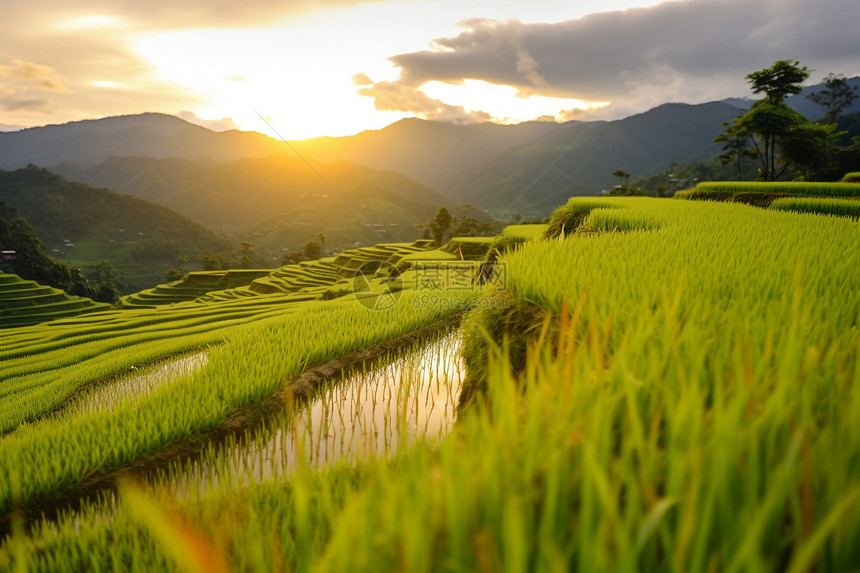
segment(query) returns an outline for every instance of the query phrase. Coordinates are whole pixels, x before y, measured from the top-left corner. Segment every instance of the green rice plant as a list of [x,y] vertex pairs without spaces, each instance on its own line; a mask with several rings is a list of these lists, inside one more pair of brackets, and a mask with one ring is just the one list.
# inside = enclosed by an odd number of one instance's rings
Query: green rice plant
[[616,208],[616,205],[602,199],[595,199],[573,198],[565,205],[554,210],[549,220],[548,226],[543,235],[543,238],[551,239],[569,235],[579,229],[592,210],[600,208]]
[[810,196],[855,197],[860,196],[860,187],[850,183],[804,182],[753,182],[744,181],[740,182],[699,182],[692,191],[702,192],[725,193],[783,193],[787,195]]
[[730,201],[736,192],[727,190],[703,190],[696,188],[678,191],[672,197],[676,199],[687,200]]
[[513,237],[528,240],[536,239],[542,236],[548,229],[548,224],[519,224],[517,225],[510,225],[504,228],[500,234],[501,237]]
[[[829,570],[851,570],[857,562],[857,528],[852,525],[860,495],[857,483],[834,480],[832,463],[818,470],[814,463],[839,443],[838,435],[851,429],[851,413],[860,413],[860,399],[853,397],[842,415],[810,435],[802,398],[786,387],[757,388],[758,368],[746,385],[743,360],[737,367],[738,382],[711,396],[703,379],[686,368],[676,369],[672,346],[688,347],[670,298],[642,322],[673,329],[661,337],[649,328],[635,333],[623,350],[611,348],[608,324],[581,324],[573,309],[555,347],[531,346],[527,369],[514,375],[505,363],[503,351],[491,351],[487,400],[460,417],[453,434],[436,448],[421,443],[391,460],[372,459],[353,468],[344,464],[318,470],[305,463],[283,479],[229,481],[236,475],[253,476],[266,457],[238,462],[247,473],[231,474],[229,459],[211,473],[212,488],[177,492],[171,483],[155,484],[146,494],[149,506],[158,507],[181,523],[232,570],[448,570],[697,570],[804,571],[823,561]],[[88,507],[53,524],[46,523],[18,543],[34,571],[106,568],[122,548],[134,566],[182,570],[175,549],[145,521],[135,497],[124,493],[124,501]],[[706,361],[711,349],[699,347],[691,362]],[[14,545],[8,542],[0,552],[11,566]],[[778,428],[792,418],[799,426],[785,435]],[[743,357],[746,340],[728,343]],[[815,480],[828,476],[833,481],[824,487]],[[646,371],[662,379],[655,386]],[[822,397],[827,403],[839,396],[834,393]]]
[[860,183],[860,172],[851,172],[846,174],[841,180],[841,182],[846,183]]
[[832,215],[842,217],[847,217],[855,219],[860,218],[860,200],[854,199],[814,198],[799,198],[793,198],[779,199],[770,205],[770,209],[781,211],[791,211],[801,213],[811,213],[825,215]]
[[[177,490],[170,480],[123,490],[119,496],[8,537],[0,550],[0,571],[26,567],[34,571],[128,569],[183,570],[183,556],[200,546],[231,570],[362,571],[745,571],[756,572],[853,571],[860,567],[860,401],[860,234],[852,220],[756,209],[740,204],[612,197],[606,201],[631,221],[655,221],[657,230],[568,234],[564,241],[531,241],[506,255],[506,302],[536,310],[504,324],[510,312],[482,312],[466,322],[476,350],[485,353],[484,396],[459,413],[454,431],[438,445],[419,441],[394,457],[316,467],[304,462],[275,479],[256,479],[272,462],[264,449],[237,463],[221,457],[203,495]],[[239,401],[238,379],[263,392],[257,380],[277,378],[313,361],[427,320],[402,310],[385,320],[354,313],[345,303],[319,303],[250,326],[211,352],[209,365],[193,377],[158,390],[136,405],[135,416],[146,428],[119,427],[137,440],[181,425],[176,417],[215,396],[231,405]],[[12,480],[39,477],[55,458],[76,459],[60,448],[28,458],[30,448],[6,449],[0,440],[0,461]],[[325,401],[327,428],[339,428],[342,401],[359,400],[336,394]],[[171,523],[180,523],[188,541],[178,547]],[[82,440],[83,430],[65,426],[66,442]],[[85,450],[114,443],[99,433]],[[92,422],[86,433],[101,432],[106,425]],[[521,346],[516,341],[527,330],[534,336]],[[511,350],[522,347],[523,360],[512,360]],[[484,302],[502,294],[488,289]]]
[[512,225],[505,228],[493,241],[488,251],[488,257],[495,257],[529,240],[535,240],[542,237],[547,231],[549,225],[541,224],[528,224],[526,225]]
[[[22,428],[0,440],[0,463],[12,470],[0,479],[0,505],[8,509],[14,500],[25,503],[38,497],[55,495],[75,485],[90,472],[111,470],[157,450],[170,442],[219,425],[234,411],[258,402],[308,366],[369,346],[464,309],[475,294],[469,291],[435,295],[437,304],[412,304],[420,293],[404,292],[398,305],[386,312],[374,312],[354,301],[301,304],[289,313],[237,327],[226,338],[226,343],[210,350],[210,361],[206,367],[192,376],[182,378],[145,396],[107,412],[92,412],[53,424],[39,424],[37,432]],[[303,332],[297,341],[294,332]]]
[[131,402],[149,394],[160,386],[171,383],[184,376],[188,376],[205,365],[208,359],[206,351],[199,351],[189,354],[176,356],[139,368],[134,367],[127,374],[106,380],[84,388],[56,410],[42,417],[36,422],[27,426],[28,431],[38,431],[36,427],[41,423],[55,424],[58,420],[69,420],[86,413],[94,411],[110,411],[127,402]]
[[[860,521],[855,484],[860,483],[860,468],[851,452],[860,452],[860,441],[845,423],[860,412],[857,324],[860,316],[860,293],[850,286],[860,281],[860,239],[852,222],[754,210],[738,205],[709,203],[660,205],[654,201],[628,200],[622,203],[642,216],[669,218],[657,234],[605,234],[576,236],[564,242],[535,243],[506,257],[509,287],[514,294],[563,318],[571,308],[571,340],[548,340],[544,348],[587,347],[593,354],[563,364],[591,363],[578,384],[596,379],[605,395],[619,397],[616,406],[590,406],[578,416],[566,416],[609,466],[605,484],[595,483],[595,504],[578,521],[594,519],[594,547],[605,547],[632,515],[631,495],[643,496],[637,527],[645,527],[652,491],[651,511],[669,511],[659,503],[671,503],[667,523],[656,530],[660,544],[651,550],[652,558],[663,551],[673,570],[701,570],[708,567],[755,570],[805,569],[813,560],[826,569],[850,569],[859,563]],[[586,549],[579,568],[659,568],[609,560],[607,554]],[[637,544],[633,526],[626,546],[632,550]],[[607,426],[595,420],[617,415]],[[556,392],[571,391],[563,383]]]
[[661,225],[661,216],[656,213],[647,214],[638,211],[602,207],[592,209],[579,228],[585,232],[626,232],[658,229]]

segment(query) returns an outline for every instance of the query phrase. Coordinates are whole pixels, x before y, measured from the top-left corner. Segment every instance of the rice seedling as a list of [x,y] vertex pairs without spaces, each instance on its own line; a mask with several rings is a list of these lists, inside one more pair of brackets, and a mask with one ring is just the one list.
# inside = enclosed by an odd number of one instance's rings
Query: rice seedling
[[770,208],[774,210],[791,211],[801,213],[809,213],[825,215],[831,215],[856,219],[860,217],[860,200],[852,199],[818,198],[801,198],[791,198],[779,199],[770,204]]

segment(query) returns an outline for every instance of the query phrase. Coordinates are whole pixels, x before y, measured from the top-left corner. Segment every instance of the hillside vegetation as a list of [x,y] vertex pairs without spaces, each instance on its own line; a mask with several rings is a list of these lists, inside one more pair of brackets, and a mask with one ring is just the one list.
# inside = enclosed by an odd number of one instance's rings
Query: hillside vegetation
[[0,200],[12,207],[35,229],[37,237],[47,245],[49,254],[82,267],[95,264],[102,260],[109,260],[128,277],[132,289],[136,285],[147,286],[163,278],[165,264],[172,264],[179,255],[195,256],[203,249],[223,250],[229,246],[228,240],[200,224],[161,205],[69,180],[41,168],[31,166],[11,172],[0,172]]
[[[445,196],[398,173],[381,171],[345,162],[333,164],[313,164],[313,169],[296,157],[245,159],[227,163],[217,163],[135,157],[116,157],[87,168],[77,168],[68,164],[55,166],[50,169],[73,179],[104,186],[164,204],[196,220],[245,240],[253,241],[268,258],[280,255],[282,250],[299,250],[321,232],[325,233],[327,247],[338,250],[354,246],[355,242],[373,244],[382,241],[406,241],[416,238],[415,224],[424,224],[448,200]],[[488,219],[484,213],[472,211],[468,214]],[[454,208],[455,215],[468,212]]]

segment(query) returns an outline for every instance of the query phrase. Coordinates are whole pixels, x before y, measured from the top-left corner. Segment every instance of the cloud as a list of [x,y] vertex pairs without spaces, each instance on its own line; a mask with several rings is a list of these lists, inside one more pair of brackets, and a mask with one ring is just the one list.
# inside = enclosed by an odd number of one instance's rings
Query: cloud
[[493,119],[489,114],[479,111],[467,112],[464,107],[449,105],[437,99],[433,99],[420,90],[401,83],[384,81],[374,82],[364,74],[358,74],[360,81],[369,81],[373,87],[359,89],[358,94],[374,98],[375,108],[381,111],[403,111],[410,112],[423,119],[443,121],[458,124],[465,124],[487,122]]
[[777,59],[795,59],[826,74],[831,71],[848,75],[860,73],[860,36],[855,32],[856,6],[842,0],[760,0],[752,4],[745,0],[686,0],[666,2],[653,7],[592,14],[582,18],[558,23],[523,23],[517,20],[470,19],[460,23],[464,31],[457,36],[434,39],[429,50],[397,55],[389,59],[401,70],[397,84],[416,89],[433,80],[458,85],[468,78],[516,88],[521,96],[538,95],[613,102],[614,108],[639,109],[669,101],[703,101],[744,94],[748,90],[743,77],[749,72],[769,66]]
[[199,118],[194,112],[185,110],[174,115],[179,118],[193,124],[201,126],[213,131],[219,132],[233,130],[239,129],[231,117],[223,118],[219,120],[208,120]]
[[0,65],[0,79],[8,80],[14,82],[23,82],[27,87],[31,86],[41,90],[62,93],[68,93],[69,91],[63,80],[52,67],[46,65],[42,65],[17,59],[13,59],[10,65]]
[[46,99],[26,99],[18,100],[8,98],[0,101],[0,109],[11,112],[16,111],[23,111],[36,112],[42,114],[48,114],[54,111],[57,106],[57,101]]
[[373,85],[374,83],[370,77],[363,73],[359,73],[352,76],[352,81],[354,85],[364,86],[369,85]]
[[[346,7],[378,0],[259,0],[238,3],[234,0],[146,0],[82,0],[72,3],[67,0],[38,0],[38,19],[42,22],[55,20],[59,23],[78,27],[90,25],[94,27],[110,22],[115,15],[121,15],[125,25],[138,30],[171,30],[193,28],[235,27],[270,24],[274,21],[321,9]],[[24,22],[34,20],[32,0],[3,0],[4,20],[8,23],[18,20]]]

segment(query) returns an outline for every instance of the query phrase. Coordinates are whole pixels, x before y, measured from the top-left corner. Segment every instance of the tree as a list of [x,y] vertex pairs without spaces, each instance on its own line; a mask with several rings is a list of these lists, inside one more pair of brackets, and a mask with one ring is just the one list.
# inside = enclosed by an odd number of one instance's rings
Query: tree
[[810,94],[805,97],[811,101],[825,108],[826,112],[824,119],[826,123],[835,123],[838,117],[844,109],[848,108],[857,97],[857,86],[849,86],[845,76],[831,73],[824,79],[825,89]]
[[834,142],[837,136],[835,124],[804,123],[792,127],[783,139],[781,146],[781,160],[787,165],[792,165],[803,179],[810,181],[824,179],[832,176],[838,169],[836,165],[839,148]]
[[305,245],[303,252],[304,257],[309,260],[316,260],[322,257],[322,250],[320,244],[314,241],[310,241]]
[[322,253],[325,254],[325,246],[326,236],[324,232],[322,232],[318,234],[318,236]]
[[252,262],[256,256],[256,247],[254,244],[247,241],[241,241],[239,244],[239,259],[238,257],[239,268],[245,269],[250,268]]
[[500,229],[496,229],[497,225],[493,222],[482,221],[476,217],[465,215],[460,217],[455,217],[452,219],[451,228],[456,236],[492,236],[497,234]]
[[441,246],[445,234],[449,229],[453,219],[447,208],[443,207],[437,212],[435,217],[429,221],[427,226],[433,239],[434,245],[438,247]]
[[216,253],[209,249],[204,249],[199,253],[199,257],[203,265],[205,271],[209,271],[214,270],[218,270],[220,267],[218,263],[218,258]]
[[716,143],[723,143],[723,153],[717,157],[721,165],[727,165],[733,162],[735,163],[737,174],[737,180],[741,180],[742,166],[742,159],[745,157],[756,157],[755,150],[750,147],[750,136],[731,122],[725,122],[721,124],[726,129],[725,133],[720,135],[712,140]]
[[779,156],[782,144],[791,140],[796,144],[805,135],[817,137],[822,133],[797,128],[810,122],[807,119],[784,103],[785,96],[800,93],[803,83],[809,76],[809,69],[789,60],[779,60],[771,67],[746,75],[754,93],[765,93],[765,98],[754,103],[748,111],[731,122],[725,133],[725,142],[734,139],[739,142],[745,138],[752,141],[761,164],[760,177],[766,181],[773,181],[779,178],[790,164],[801,157],[794,155]]
[[801,66],[798,61],[784,60],[779,60],[770,67],[749,74],[745,77],[752,86],[753,93],[764,93],[766,101],[771,104],[777,105],[783,102],[786,96],[798,94],[802,91],[802,84],[809,76],[810,72],[806,66]]
[[182,279],[187,272],[187,256],[182,255],[176,258],[177,267],[173,267],[168,269],[165,274],[165,279],[169,282],[173,282]]
[[296,252],[288,252],[283,254],[281,260],[281,265],[284,266],[292,264],[297,264],[307,259],[302,252]]
[[17,252],[14,260],[3,263],[3,271],[17,274],[23,278],[64,290],[70,294],[86,297],[93,297],[95,289],[84,277],[79,269],[71,267],[50,257],[45,251],[45,245],[38,239],[32,226],[26,221],[18,217],[16,211],[0,203],[0,213],[10,218],[9,222],[0,216],[0,248]]
[[631,176],[631,174],[623,170],[616,170],[612,175],[619,178],[622,186],[627,185],[628,181]]
[[640,188],[633,186],[628,183],[631,174],[623,170],[616,170],[612,175],[619,178],[621,180],[621,184],[616,186],[606,194],[614,196],[635,196],[643,194]]
[[94,285],[95,290],[92,299],[100,302],[114,303],[118,298],[121,290],[127,286],[125,276],[107,260],[103,260],[98,263],[87,267],[85,274],[90,283]]

